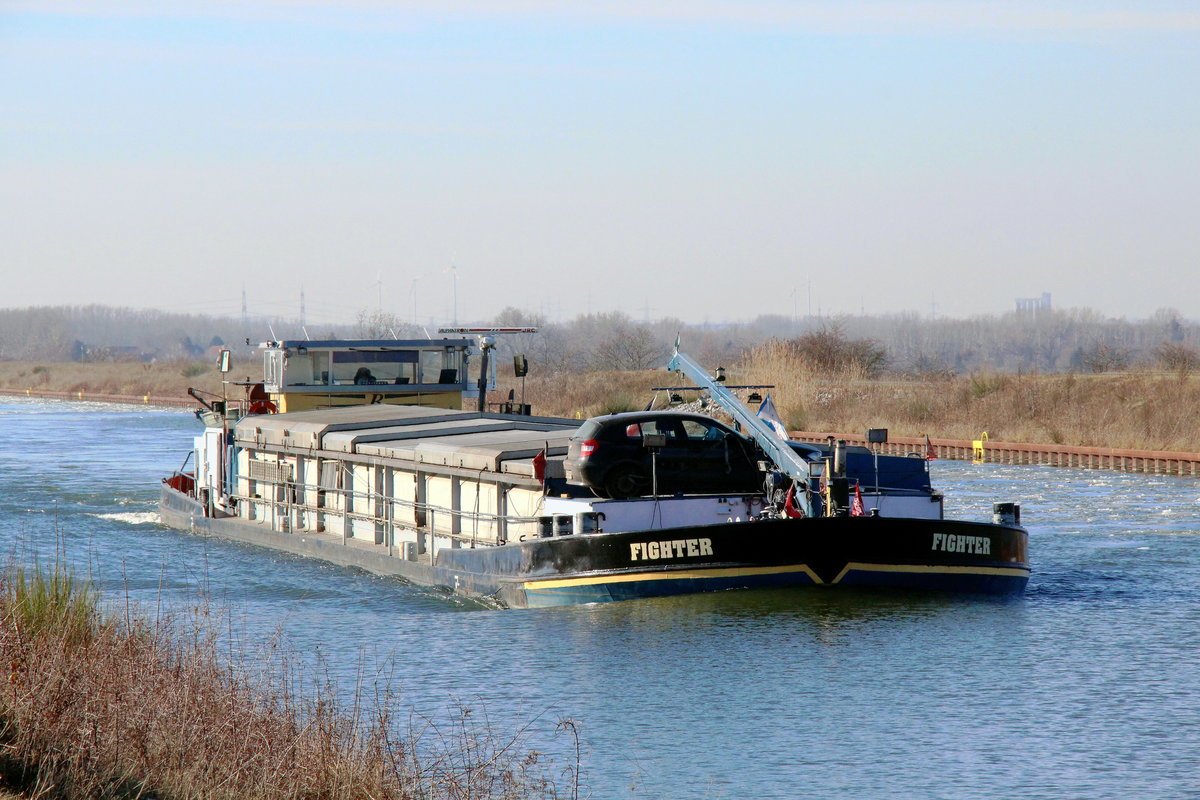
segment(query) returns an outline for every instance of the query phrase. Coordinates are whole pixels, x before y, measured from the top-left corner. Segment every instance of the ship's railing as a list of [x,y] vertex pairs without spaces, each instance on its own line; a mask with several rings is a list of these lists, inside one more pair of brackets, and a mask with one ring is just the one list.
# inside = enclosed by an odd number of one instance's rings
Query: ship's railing
[[[526,531],[517,535],[517,540],[537,536],[542,517],[511,515],[471,510],[456,509],[436,504],[399,498],[376,491],[326,487],[294,481],[274,482],[257,481],[262,490],[255,495],[246,495],[232,492],[227,495],[238,504],[249,503],[265,506],[271,517],[272,528],[279,529],[279,517],[293,521],[297,512],[311,513],[370,523],[376,527],[376,540],[382,532],[388,541],[374,543],[394,547],[397,528],[446,539],[471,546],[506,544],[511,531]],[[397,508],[411,511],[414,521],[398,520],[392,512]],[[310,494],[322,498],[323,502],[313,503],[298,499]],[[342,539],[370,540],[349,535],[347,525],[343,525]],[[487,528],[489,533],[481,534],[480,528]],[[359,511],[360,507],[374,511]]]

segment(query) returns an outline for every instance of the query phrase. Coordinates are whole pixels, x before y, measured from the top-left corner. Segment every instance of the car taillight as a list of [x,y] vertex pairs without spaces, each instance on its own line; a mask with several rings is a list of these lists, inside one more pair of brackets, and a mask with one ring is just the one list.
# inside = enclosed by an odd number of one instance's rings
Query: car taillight
[[598,445],[597,440],[591,439],[581,441],[580,449],[580,453],[579,457],[582,459],[588,457],[595,452]]

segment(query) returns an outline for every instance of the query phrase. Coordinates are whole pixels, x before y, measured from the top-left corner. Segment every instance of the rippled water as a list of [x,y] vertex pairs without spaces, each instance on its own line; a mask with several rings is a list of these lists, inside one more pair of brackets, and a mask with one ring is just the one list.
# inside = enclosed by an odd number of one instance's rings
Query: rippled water
[[104,405],[0,399],[0,540],[21,563],[51,557],[60,541],[74,561],[94,575],[109,597],[185,609],[204,593],[230,608],[249,642],[282,632],[304,667],[353,685],[358,668],[391,683],[417,711],[433,714],[454,698],[485,708],[502,727],[533,719],[534,735],[555,748],[554,720],[569,715],[581,726],[586,784],[596,798],[890,797],[985,798],[1200,798],[1200,481],[1053,468],[935,463],[934,482],[947,493],[949,515],[986,520],[994,500],[1020,499],[1030,535],[1034,574],[1025,597],[1003,600],[814,589],[743,592],[542,610],[492,611],[398,582],[257,549],[174,532],[154,522],[159,477],[180,465],[199,424],[188,414]]

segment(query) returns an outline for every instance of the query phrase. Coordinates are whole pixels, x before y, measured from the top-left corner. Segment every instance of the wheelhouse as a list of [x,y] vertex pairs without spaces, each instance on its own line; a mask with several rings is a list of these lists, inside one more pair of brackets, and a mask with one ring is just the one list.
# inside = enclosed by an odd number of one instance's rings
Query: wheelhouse
[[263,357],[263,387],[279,412],[379,403],[415,405],[461,410],[463,394],[469,389],[468,360],[473,343],[469,338],[453,339],[373,340],[297,340],[271,341],[260,344]]

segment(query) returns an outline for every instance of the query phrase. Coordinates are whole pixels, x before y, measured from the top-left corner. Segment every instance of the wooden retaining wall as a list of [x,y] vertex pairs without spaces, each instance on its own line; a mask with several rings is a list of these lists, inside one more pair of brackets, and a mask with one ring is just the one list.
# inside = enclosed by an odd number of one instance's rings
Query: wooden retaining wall
[[[1140,450],[1046,444],[1017,443],[991,440],[983,442],[984,463],[1025,464],[1113,470],[1141,473],[1200,476],[1200,453]],[[975,441],[931,437],[929,442],[938,459],[973,460]],[[893,455],[926,454],[926,441],[924,437],[889,436],[889,442],[878,446],[880,453]],[[869,446],[864,435],[791,431],[792,438],[803,441],[823,443],[831,436],[853,445]]]

